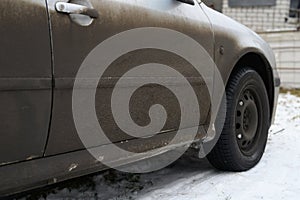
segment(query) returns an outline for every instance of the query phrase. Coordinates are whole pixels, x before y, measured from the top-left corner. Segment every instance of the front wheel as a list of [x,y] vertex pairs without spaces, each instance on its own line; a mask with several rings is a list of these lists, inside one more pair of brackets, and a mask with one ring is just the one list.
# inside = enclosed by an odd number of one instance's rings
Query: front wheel
[[268,132],[270,125],[270,110],[268,96],[263,80],[257,72],[250,68],[242,68],[233,73],[226,87],[226,95],[227,103],[226,117],[223,129],[219,139],[213,150],[209,153],[207,157],[211,164],[218,169],[228,171],[245,171],[255,166],[260,160],[264,152],[268,136]]

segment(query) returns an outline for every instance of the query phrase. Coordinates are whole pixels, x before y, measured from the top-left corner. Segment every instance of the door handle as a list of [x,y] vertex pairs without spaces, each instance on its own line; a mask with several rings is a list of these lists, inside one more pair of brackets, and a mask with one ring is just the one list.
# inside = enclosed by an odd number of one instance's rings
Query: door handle
[[62,2],[58,2],[55,4],[55,8],[57,12],[68,14],[79,14],[88,16],[92,18],[98,18],[99,16],[98,11],[95,9],[86,7],[86,6],[70,3]]

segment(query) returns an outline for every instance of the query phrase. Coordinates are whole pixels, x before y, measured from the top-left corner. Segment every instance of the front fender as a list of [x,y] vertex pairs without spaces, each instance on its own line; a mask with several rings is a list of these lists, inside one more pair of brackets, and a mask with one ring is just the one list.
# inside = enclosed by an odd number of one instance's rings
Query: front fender
[[258,67],[265,67],[270,74],[270,85],[273,87],[270,87],[272,91],[268,91],[271,95],[272,99],[271,106],[273,111],[271,120],[273,123],[275,114],[277,102],[279,91],[280,81],[276,67],[276,63],[275,56],[271,48],[268,43],[264,41],[261,37],[251,30],[245,26],[226,16],[209,8],[202,3],[201,2],[201,7],[207,15],[211,22],[214,35],[215,48],[214,53],[214,57],[216,65],[222,77],[225,84],[226,84],[234,68],[241,59],[246,55],[250,53],[258,55],[265,64]]

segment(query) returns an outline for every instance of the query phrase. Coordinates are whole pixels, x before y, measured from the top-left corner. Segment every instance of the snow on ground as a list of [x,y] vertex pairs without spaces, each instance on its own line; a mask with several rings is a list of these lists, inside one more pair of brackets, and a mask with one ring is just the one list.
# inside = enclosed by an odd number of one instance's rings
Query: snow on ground
[[38,198],[57,199],[70,199],[74,198],[87,199],[118,199],[163,200],[172,199],[185,200],[197,200],[202,199],[206,200],[217,199],[226,200],[255,199],[292,199],[290,200],[299,199],[300,191],[300,98],[289,94],[281,94],[279,98],[278,110],[275,123],[271,129],[267,147],[265,154],[261,162],[253,169],[247,172],[239,173],[234,173],[220,172],[212,168],[205,159],[200,160],[190,156],[184,156],[172,165],[159,171],[147,174],[128,174],[111,170],[100,173],[92,176],[88,176],[72,181],[75,185],[62,183],[54,188],[39,194]]

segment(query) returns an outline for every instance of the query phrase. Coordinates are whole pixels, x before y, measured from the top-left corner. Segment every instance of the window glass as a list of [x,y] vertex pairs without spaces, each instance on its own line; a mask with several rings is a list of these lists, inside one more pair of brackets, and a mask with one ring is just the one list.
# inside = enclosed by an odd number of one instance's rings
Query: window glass
[[290,8],[289,17],[293,18],[297,18],[299,17],[300,1],[300,0],[291,0],[290,4]]
[[272,6],[276,5],[276,0],[228,0],[229,4],[230,7],[234,7],[247,6]]

